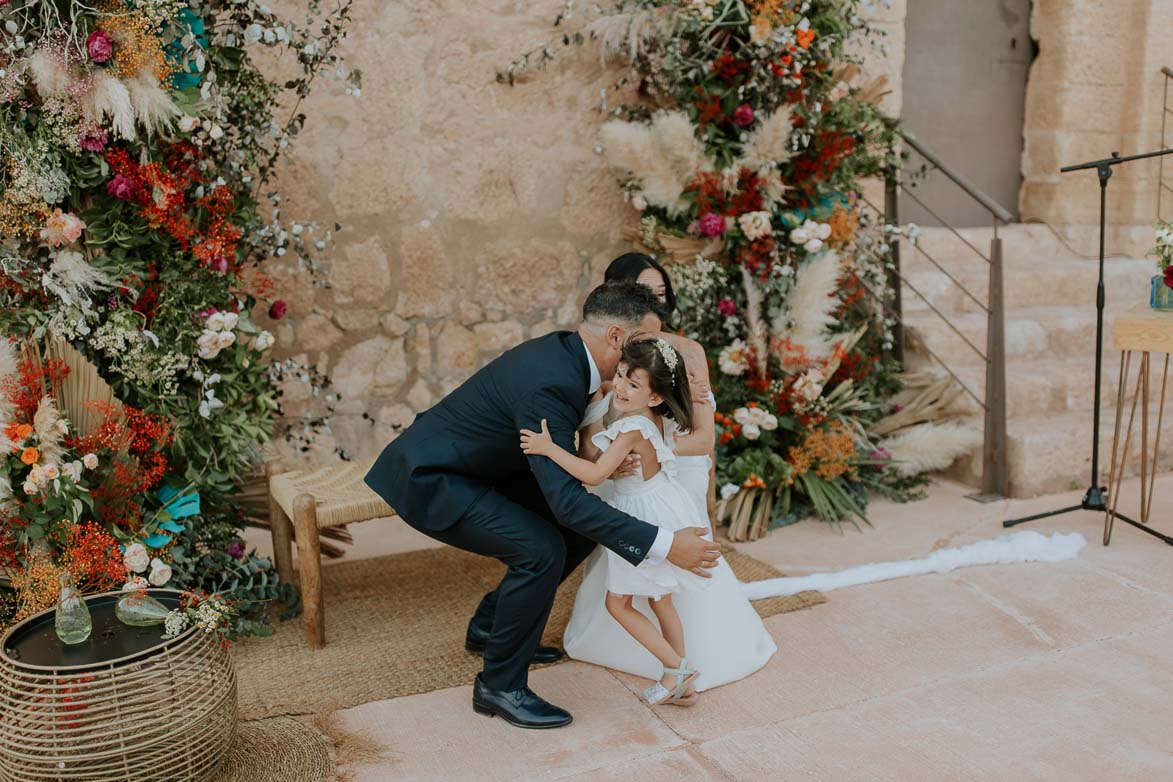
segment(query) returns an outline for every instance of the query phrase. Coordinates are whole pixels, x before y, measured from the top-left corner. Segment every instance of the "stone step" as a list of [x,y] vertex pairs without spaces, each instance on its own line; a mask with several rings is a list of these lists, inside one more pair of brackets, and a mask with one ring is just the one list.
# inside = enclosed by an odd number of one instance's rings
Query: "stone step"
[[[1008,464],[1011,497],[1026,497],[1085,489],[1090,481],[1092,416],[1090,411],[1074,411],[1041,417],[1012,419],[1008,428]],[[982,454],[980,448],[968,456],[960,458],[946,473],[968,485],[979,486],[981,481]],[[1115,421],[1111,412],[1105,412],[1101,419],[1100,436],[1100,483],[1107,486]],[[1173,466],[1173,416],[1166,416],[1162,426],[1157,469],[1167,471]],[[1130,457],[1125,476],[1139,475],[1139,447],[1140,423],[1139,416],[1134,425]],[[1150,449],[1155,433],[1156,421],[1154,417],[1150,421]]]
[[[1084,357],[1014,359],[1007,363],[1007,415],[1010,420],[1022,417],[1031,418],[1049,414],[1092,409],[1094,402],[1094,361],[1091,355]],[[1104,410],[1114,409],[1120,368],[1118,352],[1106,350],[1101,383],[1102,405]],[[985,364],[967,363],[949,367],[972,392],[984,400],[985,388]],[[1154,358],[1150,391],[1150,406],[1155,410],[1159,400],[1163,359]],[[953,406],[952,410],[965,414],[980,415],[982,409],[970,395],[964,393]],[[908,364],[910,370],[926,370],[939,373],[944,372],[936,362],[918,356]],[[1134,356],[1126,398],[1130,398],[1135,382],[1138,357]],[[1167,391],[1167,397],[1173,397],[1173,381]]]
[[[1097,261],[1075,258],[1040,258],[1028,263],[1004,269],[1003,296],[1005,310],[1054,305],[1085,308],[1094,315],[1098,267]],[[945,313],[980,313],[988,302],[988,267],[983,263],[957,268],[958,264],[943,264],[950,274],[969,291],[972,297],[940,270],[919,257],[908,263],[902,262],[902,274],[906,282],[902,295],[904,312],[928,310],[928,302]],[[1157,270],[1151,259],[1114,259],[1105,263],[1105,285],[1106,303],[1147,301],[1150,279]]]

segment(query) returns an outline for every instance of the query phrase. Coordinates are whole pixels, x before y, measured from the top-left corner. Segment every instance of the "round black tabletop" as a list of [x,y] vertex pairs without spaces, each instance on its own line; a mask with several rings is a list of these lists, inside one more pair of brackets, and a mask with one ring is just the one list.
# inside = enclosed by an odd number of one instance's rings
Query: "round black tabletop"
[[[165,645],[163,625],[139,627],[125,625],[114,615],[119,593],[104,593],[85,596],[92,622],[92,633],[85,642],[68,646],[57,637],[54,626],[55,607],[35,615],[13,626],[4,636],[0,653],[18,667],[62,669],[82,669],[133,656],[138,656]],[[179,591],[164,589],[150,589],[148,594],[170,608],[179,608],[181,595]]]

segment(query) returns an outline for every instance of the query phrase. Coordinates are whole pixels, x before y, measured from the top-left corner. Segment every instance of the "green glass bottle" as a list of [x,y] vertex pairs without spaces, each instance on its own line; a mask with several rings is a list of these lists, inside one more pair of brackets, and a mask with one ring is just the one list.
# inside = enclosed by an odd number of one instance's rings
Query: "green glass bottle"
[[75,586],[71,574],[66,572],[60,575],[59,580],[61,588],[59,599],[56,607],[54,624],[56,634],[62,642],[68,645],[80,644],[91,636],[92,624],[90,613],[84,599]]

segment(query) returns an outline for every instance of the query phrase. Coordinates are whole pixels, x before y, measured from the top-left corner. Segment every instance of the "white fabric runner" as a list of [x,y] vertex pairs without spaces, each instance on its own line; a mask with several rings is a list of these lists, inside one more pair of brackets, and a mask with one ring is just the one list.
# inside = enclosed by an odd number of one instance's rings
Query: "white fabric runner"
[[1023,563],[1032,561],[1053,562],[1075,559],[1087,543],[1080,533],[1054,533],[1050,537],[1034,531],[1020,531],[960,547],[937,550],[925,558],[901,561],[869,564],[837,572],[821,573],[798,577],[784,577],[740,584],[743,591],[750,600],[790,595],[806,590],[827,591],[856,585],[930,573],[947,573],[957,568],[978,565]]

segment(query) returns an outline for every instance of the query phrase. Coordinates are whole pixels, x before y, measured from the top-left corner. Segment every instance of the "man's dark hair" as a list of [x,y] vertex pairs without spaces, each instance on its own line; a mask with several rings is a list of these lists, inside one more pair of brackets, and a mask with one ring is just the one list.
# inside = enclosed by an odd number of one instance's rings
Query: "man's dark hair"
[[583,305],[582,318],[584,322],[599,325],[606,321],[621,323],[631,327],[638,326],[648,314],[658,315],[660,304],[650,289],[631,280],[620,280],[611,282],[605,282],[590,292]]
[[653,269],[661,275],[665,286],[665,301],[658,302],[660,319],[666,324],[676,309],[677,303],[671,280],[665,268],[652,257],[642,253],[626,253],[614,259],[607,268],[604,274],[604,281],[635,280],[647,269]]

